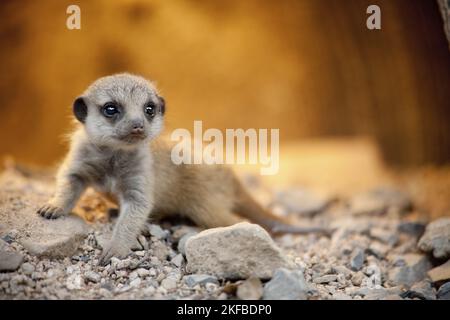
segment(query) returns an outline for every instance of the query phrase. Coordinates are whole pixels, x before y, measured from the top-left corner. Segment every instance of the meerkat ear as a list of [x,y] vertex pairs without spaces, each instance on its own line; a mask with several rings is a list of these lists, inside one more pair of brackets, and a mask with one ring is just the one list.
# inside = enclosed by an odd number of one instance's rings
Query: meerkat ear
[[165,99],[163,97],[159,96],[158,97],[158,98],[160,102],[160,110],[163,115],[165,114]]
[[87,106],[85,102],[83,97],[79,97],[74,101],[73,108],[73,112],[77,120],[81,122],[82,123],[84,123],[87,116]]

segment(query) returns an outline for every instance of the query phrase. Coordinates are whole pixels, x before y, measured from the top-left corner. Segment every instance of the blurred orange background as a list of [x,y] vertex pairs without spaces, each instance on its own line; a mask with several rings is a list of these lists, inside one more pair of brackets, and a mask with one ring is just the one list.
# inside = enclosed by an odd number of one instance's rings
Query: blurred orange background
[[[437,1],[415,0],[365,0],[199,1],[185,0],[163,1],[124,0],[116,1],[97,0],[93,1],[2,1],[0,8],[1,73],[0,78],[0,156],[12,155],[17,161],[48,166],[63,157],[66,147],[61,136],[70,131],[71,103],[96,78],[113,73],[127,71],[155,80],[167,102],[167,131],[181,127],[192,129],[193,120],[203,120],[203,128],[279,128],[282,152],[290,155],[290,169],[298,165],[312,176],[310,180],[319,179],[311,167],[319,163],[317,170],[328,184],[328,173],[322,169],[345,162],[351,170],[360,167],[370,176],[380,177],[382,164],[404,166],[447,163],[450,159],[450,54]],[[373,3],[379,5],[382,13],[382,29],[373,31],[366,29],[366,8]],[[66,25],[66,9],[72,3],[81,7],[81,30],[67,30]],[[342,144],[342,140],[350,142],[327,158],[310,156],[320,146],[329,151]],[[305,143],[307,151],[296,155],[295,150],[305,150]]]

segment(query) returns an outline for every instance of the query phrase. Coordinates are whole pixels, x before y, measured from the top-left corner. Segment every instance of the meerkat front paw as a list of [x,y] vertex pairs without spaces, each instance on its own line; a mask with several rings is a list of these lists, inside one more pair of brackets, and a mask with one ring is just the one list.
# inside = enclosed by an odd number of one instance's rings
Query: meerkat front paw
[[117,245],[113,242],[112,242],[106,246],[105,247],[100,257],[99,264],[103,266],[107,265],[110,261],[112,257],[115,257],[121,259],[126,257],[131,251],[129,247],[121,245]]
[[46,204],[38,209],[37,212],[39,214],[43,217],[44,217],[48,219],[55,219],[65,214],[64,210],[62,208],[55,206],[51,204]]

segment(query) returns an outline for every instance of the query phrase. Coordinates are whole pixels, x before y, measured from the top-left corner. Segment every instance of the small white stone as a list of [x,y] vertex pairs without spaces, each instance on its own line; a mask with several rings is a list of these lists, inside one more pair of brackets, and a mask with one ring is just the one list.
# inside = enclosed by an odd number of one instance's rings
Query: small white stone
[[80,274],[74,274],[70,276],[69,276],[66,281],[66,287],[70,290],[78,290],[82,288],[83,280]]
[[149,227],[148,227],[150,235],[157,238],[158,239],[163,239],[167,238],[168,234],[168,232],[164,230],[158,225],[153,224],[149,224]]
[[130,287],[138,287],[141,283],[141,279],[137,277],[138,278],[136,278],[130,282]]
[[184,258],[182,254],[181,253],[177,255],[170,261],[175,265],[175,266],[180,267],[182,266],[184,262]]
[[101,278],[100,274],[97,273],[92,271],[90,271],[85,273],[85,278],[89,281],[96,283],[100,282]]
[[141,277],[145,277],[149,275],[150,275],[150,271],[146,269],[142,268],[140,268],[136,270],[137,274]]
[[129,274],[129,278],[131,281],[139,277],[139,275],[137,271],[134,271]]
[[177,287],[177,283],[175,279],[169,278],[167,278],[163,280],[162,279],[161,286],[164,288],[168,290],[172,290],[176,288]]

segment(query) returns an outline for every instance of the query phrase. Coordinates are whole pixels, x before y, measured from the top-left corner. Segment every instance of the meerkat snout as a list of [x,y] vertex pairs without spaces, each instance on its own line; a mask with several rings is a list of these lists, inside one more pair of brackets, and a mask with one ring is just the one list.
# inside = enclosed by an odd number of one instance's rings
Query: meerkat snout
[[76,99],[73,105],[73,111],[77,120],[83,124],[89,137],[94,144],[101,146],[107,146],[115,148],[128,148],[138,146],[158,136],[163,128],[163,118],[165,111],[165,102],[151,82],[141,77],[127,74],[122,74],[111,77],[104,77],[96,81],[86,90],[82,96]]

